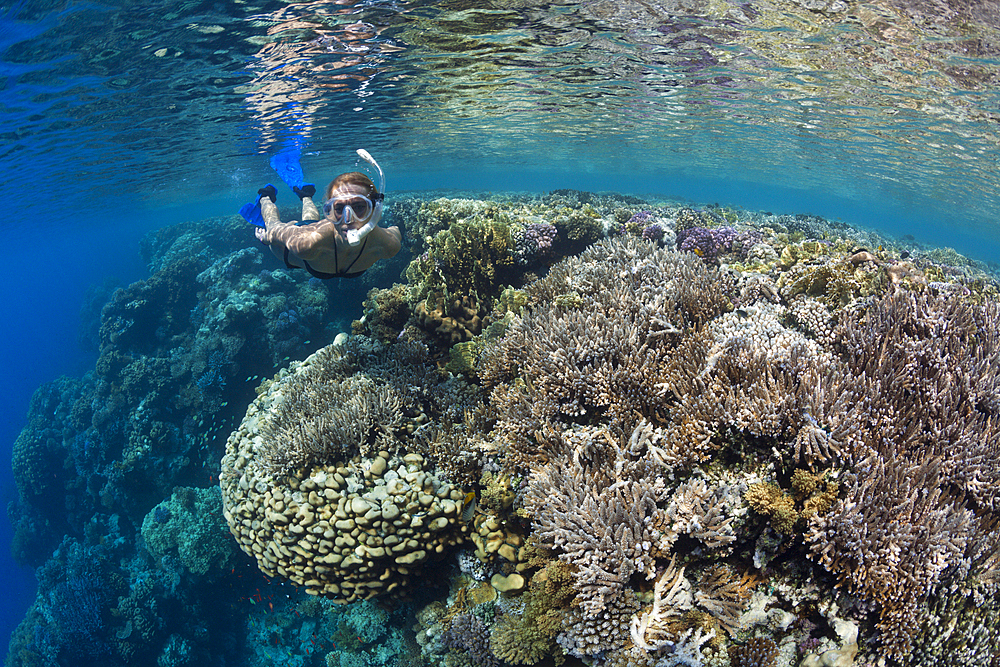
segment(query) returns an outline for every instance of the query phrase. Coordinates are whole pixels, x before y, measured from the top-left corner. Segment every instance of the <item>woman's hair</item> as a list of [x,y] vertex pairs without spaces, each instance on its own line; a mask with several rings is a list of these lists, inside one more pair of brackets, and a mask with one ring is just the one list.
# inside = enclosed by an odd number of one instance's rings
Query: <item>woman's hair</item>
[[371,179],[366,175],[360,172],[349,172],[337,176],[327,187],[325,191],[324,200],[328,200],[332,195],[333,191],[340,186],[348,184],[360,186],[366,189],[365,195],[371,199],[377,193],[377,189]]

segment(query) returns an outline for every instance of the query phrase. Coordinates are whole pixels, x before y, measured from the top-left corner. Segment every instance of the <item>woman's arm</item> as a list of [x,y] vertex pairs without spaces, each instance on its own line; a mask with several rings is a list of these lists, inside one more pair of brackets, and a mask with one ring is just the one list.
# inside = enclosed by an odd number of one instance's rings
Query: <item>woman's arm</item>
[[300,258],[307,261],[313,260],[324,250],[335,249],[336,239],[340,236],[335,224],[326,220],[299,226],[293,224],[281,223],[268,227],[267,232],[268,241],[264,241],[273,247],[280,245],[282,249],[287,248],[291,253]]

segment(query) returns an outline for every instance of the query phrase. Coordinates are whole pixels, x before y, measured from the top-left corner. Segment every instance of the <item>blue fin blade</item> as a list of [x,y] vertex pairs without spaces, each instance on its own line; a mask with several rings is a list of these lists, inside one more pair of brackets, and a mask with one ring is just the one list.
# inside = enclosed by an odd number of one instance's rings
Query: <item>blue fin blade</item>
[[247,222],[263,228],[265,225],[262,215],[259,200],[256,202],[250,202],[242,206],[239,211],[240,214]]
[[305,183],[304,176],[300,163],[301,153],[299,149],[295,147],[283,151],[275,155],[270,158],[270,166],[290,188],[302,187]]

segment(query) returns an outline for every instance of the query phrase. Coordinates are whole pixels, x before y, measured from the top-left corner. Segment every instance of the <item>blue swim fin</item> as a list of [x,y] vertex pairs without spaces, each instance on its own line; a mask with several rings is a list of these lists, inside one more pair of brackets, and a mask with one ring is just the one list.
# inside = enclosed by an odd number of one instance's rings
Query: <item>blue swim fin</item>
[[244,205],[240,208],[239,213],[247,222],[255,225],[264,228],[265,224],[262,216],[259,198],[256,202],[251,202]]
[[300,163],[301,152],[296,146],[285,150],[275,155],[270,158],[270,166],[290,188],[300,188],[305,184],[304,179],[304,175]]

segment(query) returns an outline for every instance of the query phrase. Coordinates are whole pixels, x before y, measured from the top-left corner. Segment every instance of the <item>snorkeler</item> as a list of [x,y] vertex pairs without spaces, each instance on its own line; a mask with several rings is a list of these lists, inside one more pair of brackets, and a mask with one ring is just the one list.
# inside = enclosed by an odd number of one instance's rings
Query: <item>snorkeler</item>
[[362,148],[357,153],[377,169],[380,180],[378,189],[369,177],[359,172],[342,173],[328,185],[325,192],[322,218],[312,198],[316,191],[312,184],[293,185],[293,190],[302,200],[302,222],[281,223],[275,203],[278,194],[272,184],[259,190],[259,217],[243,213],[248,220],[258,225],[255,234],[258,239],[269,246],[288,268],[304,268],[316,278],[356,278],[378,261],[395,256],[401,248],[402,230],[398,227],[378,227],[382,215],[385,181],[383,172],[375,160]]

